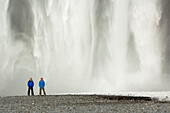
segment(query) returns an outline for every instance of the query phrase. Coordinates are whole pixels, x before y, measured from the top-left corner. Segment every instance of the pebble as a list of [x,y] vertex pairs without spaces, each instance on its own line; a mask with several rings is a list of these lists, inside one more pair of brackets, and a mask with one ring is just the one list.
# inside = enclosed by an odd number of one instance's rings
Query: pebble
[[0,98],[0,113],[3,112],[7,113],[10,112],[23,112],[28,113],[26,112],[39,113],[47,113],[47,112],[51,113],[55,112],[70,113],[81,112],[92,113],[92,112],[99,113],[97,112],[104,113],[118,113],[116,112],[125,113],[129,113],[148,112],[152,113],[165,112],[170,112],[170,102],[163,102],[151,100],[152,101],[143,100],[127,99],[126,98],[122,99],[113,98],[111,99],[97,95],[63,95],[57,96],[53,95],[51,96],[26,96],[8,97],[4,97]]

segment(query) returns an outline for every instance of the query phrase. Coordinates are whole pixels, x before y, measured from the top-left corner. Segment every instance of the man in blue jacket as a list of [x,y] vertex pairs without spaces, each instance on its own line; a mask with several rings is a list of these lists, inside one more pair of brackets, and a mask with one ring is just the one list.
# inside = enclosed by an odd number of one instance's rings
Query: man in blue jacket
[[42,77],[41,80],[39,82],[40,91],[39,94],[41,97],[41,90],[43,90],[45,96],[46,94],[45,90],[44,86],[45,88],[45,83]]
[[28,97],[30,94],[30,89],[32,93],[32,95],[34,95],[33,86],[34,88],[34,83],[31,77],[30,80],[29,79],[27,86],[28,84]]

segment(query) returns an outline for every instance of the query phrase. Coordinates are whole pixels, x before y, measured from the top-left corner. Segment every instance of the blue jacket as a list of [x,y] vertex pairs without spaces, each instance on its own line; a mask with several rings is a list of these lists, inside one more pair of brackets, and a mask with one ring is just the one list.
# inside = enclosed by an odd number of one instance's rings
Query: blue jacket
[[45,84],[44,80],[40,80],[39,83],[39,87],[44,87],[45,85]]
[[30,86],[33,87],[34,86],[34,82],[29,80],[27,85],[28,85],[29,88]]

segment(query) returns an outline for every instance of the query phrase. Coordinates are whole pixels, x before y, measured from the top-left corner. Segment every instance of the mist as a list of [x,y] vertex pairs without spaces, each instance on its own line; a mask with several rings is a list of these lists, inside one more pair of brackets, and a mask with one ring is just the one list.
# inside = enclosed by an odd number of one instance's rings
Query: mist
[[31,76],[35,84],[35,94],[38,94],[38,82],[42,76],[46,82],[46,86],[47,94],[68,93],[107,93],[117,91],[155,91],[170,90],[169,85],[170,75],[170,20],[170,4],[169,0],[1,0],[0,3],[0,59],[0,96],[19,95],[25,95],[27,91],[27,82]]

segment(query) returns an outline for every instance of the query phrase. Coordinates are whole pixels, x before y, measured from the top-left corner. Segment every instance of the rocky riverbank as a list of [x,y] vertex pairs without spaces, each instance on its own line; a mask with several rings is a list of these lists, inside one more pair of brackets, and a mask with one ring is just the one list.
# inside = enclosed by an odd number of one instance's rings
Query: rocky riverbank
[[57,112],[70,113],[74,112],[75,113],[111,113],[115,112],[124,113],[128,112],[130,113],[134,112],[135,113],[140,112],[153,113],[168,112],[170,113],[170,102],[163,102],[151,99],[152,98],[146,97],[142,97],[122,96],[117,96],[97,95],[58,95],[54,96],[21,96],[5,97],[1,97],[0,100],[0,113],[15,112],[21,112],[28,113],[26,112],[37,113],[47,113],[45,112],[52,113]]

